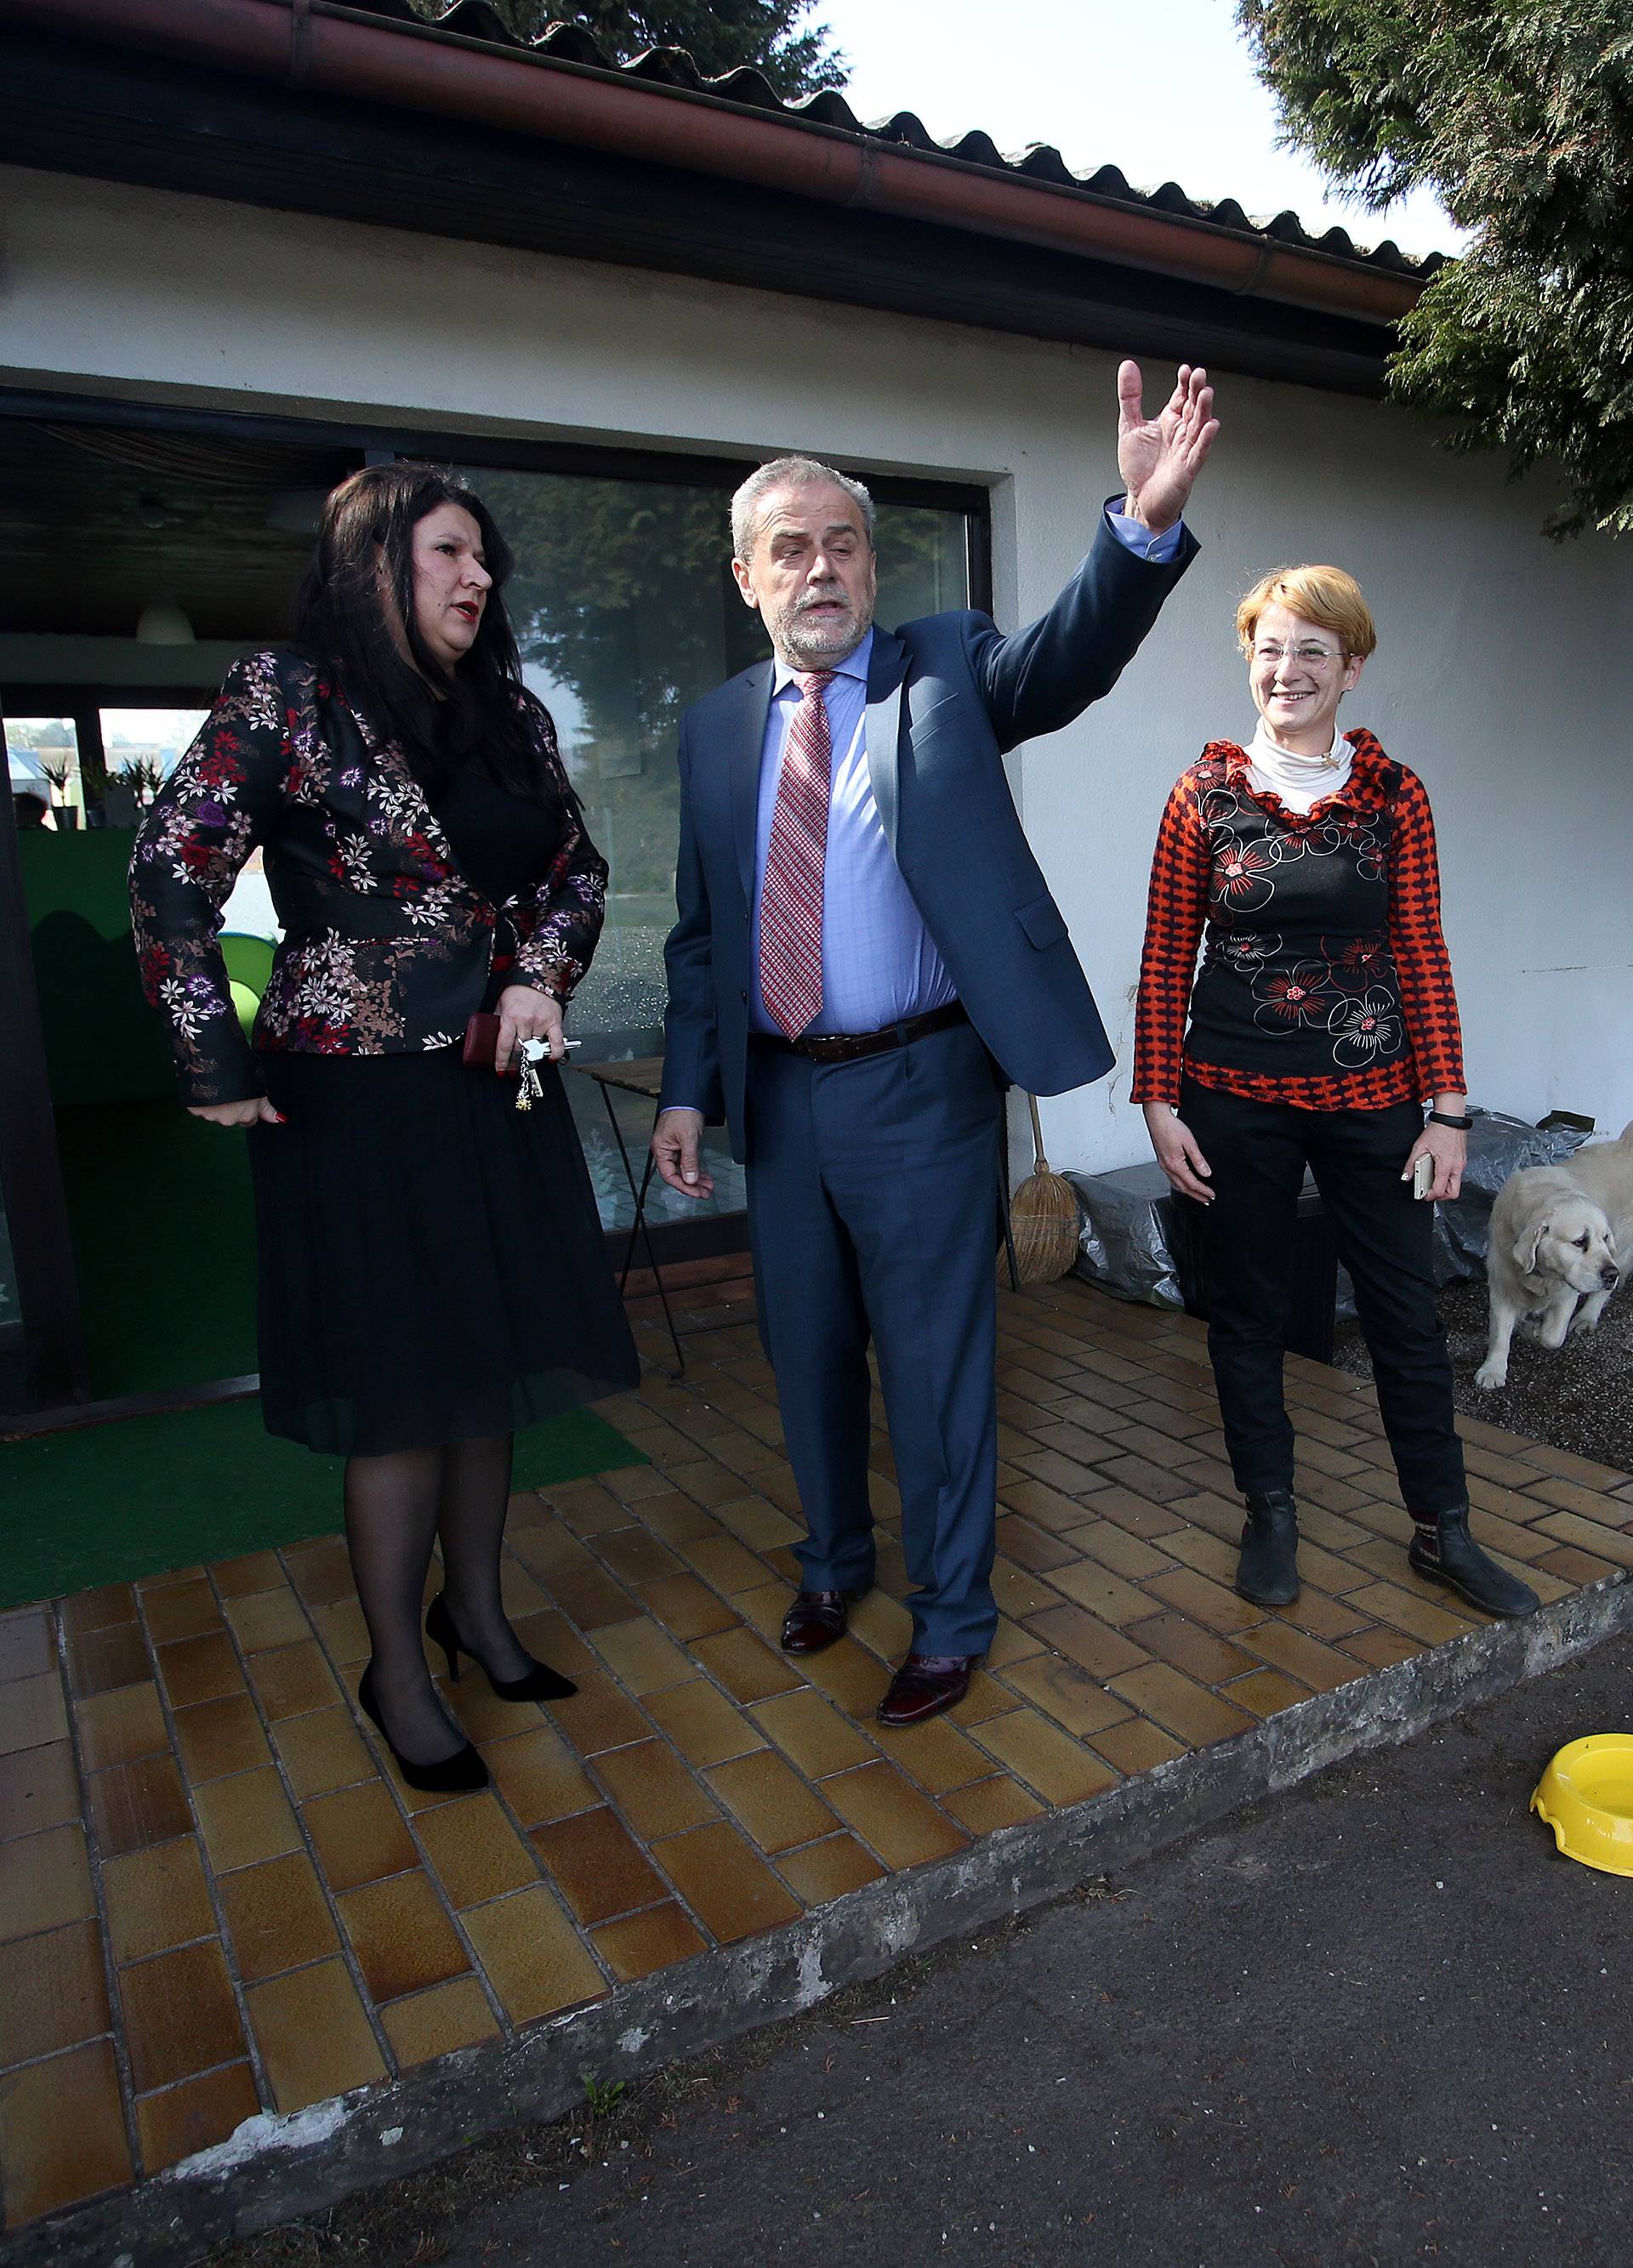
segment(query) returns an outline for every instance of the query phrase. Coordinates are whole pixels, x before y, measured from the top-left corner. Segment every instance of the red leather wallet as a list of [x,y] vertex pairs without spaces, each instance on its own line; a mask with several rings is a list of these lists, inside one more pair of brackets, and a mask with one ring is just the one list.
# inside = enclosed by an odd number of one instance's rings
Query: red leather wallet
[[[469,1019],[464,1035],[462,1049],[462,1062],[467,1067],[494,1069],[499,1041],[500,1020],[497,1014],[478,1012]],[[520,1065],[514,1049],[503,1076],[515,1078],[520,1076]]]

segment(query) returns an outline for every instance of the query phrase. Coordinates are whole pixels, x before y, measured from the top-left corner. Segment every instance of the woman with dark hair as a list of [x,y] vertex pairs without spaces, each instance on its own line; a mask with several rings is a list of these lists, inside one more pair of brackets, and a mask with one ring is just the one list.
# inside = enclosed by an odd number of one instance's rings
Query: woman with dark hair
[[[558,1078],[547,1071],[528,1110],[506,1072],[524,1042],[565,1059],[564,1011],[589,963],[602,924],[607,867],[587,838],[547,711],[527,689],[500,593],[513,560],[481,500],[431,466],[399,462],[356,473],[328,498],[315,561],[297,600],[297,644],[235,663],[201,733],[144,820],[131,865],[134,926],[146,992],[168,1020],[185,1101],[195,1116],[248,1130],[257,1221],[261,1391],[269,1431],[344,1457],[346,1539],[373,1652],[358,1697],[414,1787],[480,1787],[486,1766],[447,1717],[426,1668],[418,1616],[433,1543],[441,1543],[443,1587],[425,1623],[455,1676],[462,1649],[509,1700],[562,1697],[574,1689],[520,1645],[500,1602],[500,1556],[516,1425],[636,1381],[637,1359],[603,1252],[588,1176]],[[244,1039],[217,941],[222,902],[257,845],[284,932],[252,1037]],[[497,1036],[474,1061],[466,1026],[481,1011],[496,1017]]]

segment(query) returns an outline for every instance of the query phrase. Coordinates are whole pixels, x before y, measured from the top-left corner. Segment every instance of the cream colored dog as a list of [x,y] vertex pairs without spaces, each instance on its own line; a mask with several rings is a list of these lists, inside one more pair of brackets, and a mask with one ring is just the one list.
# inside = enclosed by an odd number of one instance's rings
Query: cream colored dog
[[1476,1387],[1493,1391],[1506,1385],[1510,1343],[1516,1326],[1534,1316],[1540,1343],[1556,1351],[1570,1335],[1592,1331],[1633,1255],[1633,1126],[1631,1123],[1616,1141],[1587,1146],[1563,1165],[1521,1169],[1508,1178],[1493,1207],[1488,1261],[1490,1322],[1487,1359],[1474,1375]]

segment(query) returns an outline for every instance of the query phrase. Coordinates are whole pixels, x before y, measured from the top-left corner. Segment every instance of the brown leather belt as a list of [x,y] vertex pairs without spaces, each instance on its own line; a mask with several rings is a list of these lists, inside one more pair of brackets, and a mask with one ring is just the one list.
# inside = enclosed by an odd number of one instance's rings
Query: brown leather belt
[[870,1033],[860,1035],[805,1035],[790,1040],[779,1034],[751,1034],[753,1044],[795,1053],[822,1064],[850,1062],[892,1050],[918,1039],[968,1022],[967,1012],[962,1002],[955,1001],[942,1007]]

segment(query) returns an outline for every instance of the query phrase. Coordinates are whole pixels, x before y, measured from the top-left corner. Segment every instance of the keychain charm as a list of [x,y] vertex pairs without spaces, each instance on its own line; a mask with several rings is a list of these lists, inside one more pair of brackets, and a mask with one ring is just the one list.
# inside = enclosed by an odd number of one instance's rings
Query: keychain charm
[[535,1038],[520,1040],[517,1044],[520,1071],[520,1086],[515,1106],[518,1111],[528,1111],[536,1101],[543,1101],[543,1090],[537,1066],[550,1053],[547,1041]]

